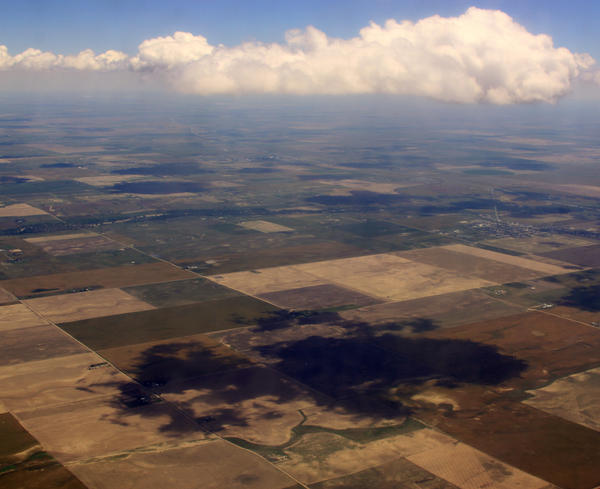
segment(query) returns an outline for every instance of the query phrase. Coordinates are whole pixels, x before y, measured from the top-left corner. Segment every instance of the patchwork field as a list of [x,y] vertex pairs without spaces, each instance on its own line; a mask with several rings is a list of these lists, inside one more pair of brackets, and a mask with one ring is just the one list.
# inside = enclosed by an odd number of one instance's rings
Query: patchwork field
[[220,440],[208,440],[201,442],[184,443],[181,447],[171,447],[139,450],[124,454],[116,458],[99,459],[94,461],[71,464],[70,469],[91,489],[112,489],[116,487],[123,489],[137,489],[141,487],[148,489],[163,489],[167,487],[176,487],[180,489],[196,489],[200,486],[207,489],[264,489],[297,489],[301,488],[291,478],[253,454]]
[[155,309],[151,305],[138,299],[119,289],[101,289],[91,291],[42,297],[23,301],[27,305],[44,317],[56,323],[62,323],[97,317],[113,315]]
[[109,365],[100,357],[93,353],[81,353],[75,355],[58,357],[45,360],[33,361],[7,366],[0,367],[0,389],[3,401],[10,410],[17,411],[40,407],[45,407],[110,395],[116,395],[132,381],[113,367]]
[[483,244],[529,254],[537,254],[550,252],[567,248],[578,247],[596,244],[592,241],[577,237],[554,234],[552,235],[541,235],[528,237],[518,238],[509,237],[484,241]]
[[26,238],[25,241],[39,246],[47,253],[54,256],[62,256],[81,253],[87,253],[124,248],[121,244],[102,236],[89,233],[76,233],[78,234],[48,236],[31,238]]
[[96,269],[37,276],[34,281],[30,278],[22,278],[0,281],[0,286],[12,293],[19,298],[23,298],[52,293],[57,293],[88,288],[113,288],[194,278],[195,275],[163,262],[155,262],[153,263]]
[[243,222],[239,224],[242,228],[258,231],[263,233],[267,233],[288,232],[294,231],[292,228],[267,221],[258,220],[256,221],[249,221]]
[[81,345],[66,335],[56,327],[49,325],[42,325],[23,328],[0,331],[0,366],[9,365],[75,354],[87,351]]
[[20,303],[15,304],[0,306],[0,331],[5,331],[9,330],[25,328],[47,324],[46,321],[33,312],[26,306]]
[[600,431],[600,367],[582,372],[557,380],[546,386],[528,393],[532,396],[524,401],[528,405],[575,423]]
[[201,303],[143,311],[119,315],[82,320],[60,325],[63,329],[85,344],[96,350],[100,350],[127,345],[229,329],[244,327],[256,323],[262,318],[269,317],[277,308],[253,298],[241,296],[209,301]]

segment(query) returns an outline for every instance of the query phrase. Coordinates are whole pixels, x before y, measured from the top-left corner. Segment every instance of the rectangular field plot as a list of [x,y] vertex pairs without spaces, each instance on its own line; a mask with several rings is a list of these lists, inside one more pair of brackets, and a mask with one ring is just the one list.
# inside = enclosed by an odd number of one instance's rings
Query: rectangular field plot
[[191,278],[195,278],[194,274],[185,271],[164,262],[153,263],[105,268],[38,276],[33,279],[29,277],[1,281],[0,286],[17,296],[21,298],[51,293],[58,293],[70,290],[89,288],[113,288],[179,280]]
[[328,480],[310,485],[311,489],[354,489],[377,488],[402,488],[437,489],[456,489],[456,486],[433,475],[420,467],[405,459],[401,458],[385,464],[364,470],[342,477]]
[[203,427],[222,436],[239,438],[251,443],[270,445],[279,445],[289,441],[293,428],[302,423],[303,417],[299,410],[315,406],[315,395],[306,389],[270,369],[262,367],[254,367],[199,378],[179,383],[168,384],[160,389],[163,398],[174,403],[186,412],[191,413]]
[[592,245],[590,246],[585,246],[543,253],[543,256],[575,264],[576,265],[588,267],[600,267],[600,245]]
[[513,306],[503,302],[495,300],[479,290],[469,290],[404,301],[379,304],[339,313],[345,319],[359,321],[364,321],[375,324],[380,323],[391,323],[401,321],[428,321],[432,328],[443,327],[452,327],[463,324],[517,314],[524,311],[525,307]]
[[0,331],[25,328],[47,324],[43,319],[33,312],[26,306],[20,303],[15,304],[0,306]]
[[221,440],[208,440],[204,442],[190,442],[180,447],[167,447],[124,454],[116,458],[107,458],[87,463],[70,464],[70,469],[91,489],[140,489],[163,489],[167,488],[188,489],[267,489],[295,489],[300,487],[293,480],[267,462],[245,450],[236,447]]
[[542,253],[550,252],[562,249],[595,244],[594,242],[581,238],[570,236],[566,236],[556,234],[545,236],[534,236],[519,238],[509,237],[484,241],[483,244],[516,251],[528,254],[532,254],[536,255]]
[[43,215],[48,213],[40,209],[34,207],[28,204],[21,203],[19,204],[13,204],[0,207],[0,217],[24,217],[38,215]]
[[361,293],[331,284],[318,285],[261,294],[258,297],[278,306],[283,308],[299,310],[311,310],[344,306],[363,306],[373,304],[380,301]]
[[47,253],[54,256],[63,256],[73,254],[112,250],[123,248],[121,244],[102,236],[89,233],[77,233],[79,234],[59,235],[30,238],[26,238],[25,241],[39,246]]
[[240,223],[239,225],[244,228],[257,231],[264,233],[289,232],[295,231],[291,228],[267,221],[257,220],[255,221],[248,221]]
[[501,462],[467,445],[452,441],[446,444],[408,456],[408,460],[430,472],[462,489],[478,489],[482,488],[497,489],[539,489],[548,488],[549,484],[545,481]]
[[116,452],[157,444],[163,444],[174,440],[181,441],[188,439],[202,439],[206,437],[195,424],[166,404],[159,402],[135,408],[127,408],[120,403],[118,398],[110,397],[27,411],[21,411],[16,413],[24,427],[41,442],[44,447],[60,461],[64,462],[106,455]]
[[522,374],[522,379],[516,378],[510,381],[519,384],[525,381],[525,387],[531,388],[545,383],[554,378],[567,375],[596,366],[600,360],[600,330],[555,316],[537,312],[527,313],[440,330],[427,333],[427,337],[468,340],[497,346],[502,353],[512,355],[527,362],[527,368]]
[[538,272],[538,276],[563,274],[571,272],[573,270],[559,266],[545,263],[531,259],[496,252],[460,244],[443,246],[444,250],[445,249],[469,255],[488,259]]
[[34,326],[25,328],[0,331],[0,366],[9,365],[13,365],[21,363],[75,354],[87,351],[85,348],[54,326],[50,325],[43,325],[41,326]]
[[100,350],[144,342],[160,340],[209,332],[243,327],[257,323],[261,318],[268,317],[276,308],[259,300],[244,296],[241,296],[188,305],[150,310],[83,320],[60,325],[64,330],[95,350]]
[[0,305],[2,304],[6,304],[14,302],[16,302],[16,298],[11,294],[7,291],[1,288],[0,289]]
[[595,430],[600,431],[600,368],[596,368],[560,379],[542,388],[527,392],[533,396],[524,401],[528,405],[562,418],[588,427]]
[[237,272],[221,275],[211,276],[210,279],[218,283],[243,292],[252,295],[264,294],[278,291],[325,284],[327,281],[310,274],[302,272],[293,266],[286,266],[284,267],[276,267],[250,271]]
[[389,254],[376,255],[300,265],[293,267],[303,272],[312,274],[322,279],[360,292],[380,299],[393,301],[404,300],[481,287],[493,283],[482,279],[460,276],[443,269],[424,264],[412,262],[406,259]]
[[232,369],[251,366],[246,358],[216,341],[204,335],[194,335],[166,340],[129,345],[99,351],[100,355],[143,384],[150,387],[163,385],[170,382]]
[[62,323],[97,317],[154,309],[151,305],[136,298],[119,289],[102,289],[92,291],[41,297],[23,301],[41,315],[54,322]]
[[476,277],[497,283],[514,282],[534,278],[540,275],[538,272],[525,268],[486,258],[463,253],[442,247],[428,248],[394,253],[404,258],[448,270],[462,276],[469,276]]
[[94,353],[84,353],[75,355],[67,356],[0,367],[0,387],[1,397],[6,406],[13,411],[63,404],[111,394],[118,394],[120,389],[131,383],[131,380]]

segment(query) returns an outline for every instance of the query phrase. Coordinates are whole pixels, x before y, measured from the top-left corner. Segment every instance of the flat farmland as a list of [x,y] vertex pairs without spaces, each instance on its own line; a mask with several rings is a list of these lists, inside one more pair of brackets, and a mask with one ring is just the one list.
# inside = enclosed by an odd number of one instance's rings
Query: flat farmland
[[74,289],[95,288],[101,287],[106,288],[113,288],[194,278],[195,275],[163,262],[152,263],[114,267],[36,276],[34,281],[30,278],[22,278],[0,281],[0,286],[7,290],[16,296],[21,298],[52,293],[59,293]]
[[543,253],[543,256],[562,261],[572,263],[576,265],[587,267],[600,267],[600,245],[593,245],[589,246],[584,246]]
[[300,265],[293,267],[303,272],[309,273],[335,284],[343,286],[380,299],[392,301],[405,300],[491,285],[493,283],[482,279],[458,276],[444,269],[410,261],[391,254],[381,254]]
[[9,409],[13,411],[25,410],[40,407],[45,407],[73,402],[110,395],[116,395],[132,381],[93,352],[73,355],[0,367],[0,389],[2,393],[2,400]]
[[591,245],[596,244],[589,240],[572,236],[567,236],[556,234],[552,235],[541,235],[519,238],[510,237],[483,241],[482,244],[512,250],[523,253],[536,255],[541,253],[545,253],[563,249]]
[[50,236],[44,237],[28,238],[24,239],[30,243],[38,245],[47,253],[54,256],[63,256],[81,253],[91,253],[101,251],[113,250],[123,248],[121,244],[111,240],[103,236],[87,233],[78,233],[80,234]]
[[129,375],[145,385],[162,385],[169,382],[210,374],[217,372],[250,366],[250,362],[246,358],[216,341],[204,335],[194,335],[158,341],[141,343],[101,350],[98,353]]
[[37,215],[41,215],[48,214],[42,210],[25,203],[19,203],[17,204],[13,204],[7,205],[0,207],[0,217],[24,217]]
[[512,315],[523,311],[524,307],[515,306],[493,299],[479,289],[444,294],[411,300],[372,305],[349,311],[344,311],[339,314],[342,318],[353,321],[365,321],[373,324],[415,320],[424,320],[429,321],[431,327],[452,327],[462,324]]
[[33,312],[26,306],[20,303],[15,304],[0,306],[0,331],[5,331],[15,329],[27,328],[34,326],[38,326],[47,324],[46,321]]
[[236,328],[255,324],[262,318],[269,317],[277,308],[251,297],[240,296],[187,305],[150,310],[71,322],[61,325],[64,330],[95,350],[101,350],[133,344]]
[[85,348],[54,326],[48,325],[43,325],[10,330],[0,331],[0,366],[13,365],[20,363],[70,355],[78,353],[85,352]]
[[539,276],[564,274],[573,271],[565,267],[544,263],[533,259],[505,254],[460,244],[443,246],[444,250],[445,249],[469,255],[488,259],[538,272]]
[[600,431],[600,367],[582,372],[557,380],[542,388],[527,392],[532,396],[524,401],[528,405],[575,423]]
[[45,407],[16,413],[23,426],[38,439],[46,449],[62,462],[67,462],[101,456],[145,446],[189,439],[203,439],[205,436],[196,425],[164,403],[155,403],[135,408],[124,408],[120,403],[118,398],[108,397],[83,401],[66,405]]
[[537,277],[538,273],[529,269],[505,263],[495,260],[467,254],[442,247],[420,249],[395,253],[398,256],[414,261],[448,270],[455,273],[460,276],[464,276],[475,277],[497,283],[513,282],[520,281]]
[[292,228],[284,226],[268,221],[259,220],[255,221],[248,221],[238,224],[242,227],[246,229],[258,231],[264,233],[289,232],[295,231]]
[[421,489],[456,489],[456,486],[436,476],[403,458],[399,458],[385,464],[367,469],[345,476],[309,485],[311,489],[354,489],[377,488],[389,489],[407,487],[413,487]]
[[507,464],[565,489],[592,489],[600,484],[600,433],[582,426],[514,401],[505,400],[481,406],[477,411],[477,415],[473,416],[471,412],[457,413],[447,416],[439,416],[434,420],[426,417],[424,421],[432,423],[439,429],[461,441]]
[[432,338],[445,338],[469,340],[495,346],[502,352],[516,357],[527,362],[528,367],[522,374],[523,379],[513,379],[511,382],[539,385],[560,377],[597,366],[600,362],[600,330],[558,317],[538,312],[531,312],[522,314],[430,332],[425,335]]
[[9,303],[16,302],[16,298],[10,293],[4,289],[0,288],[0,305]]
[[160,389],[163,398],[174,403],[182,409],[191,414],[207,429],[222,436],[240,438],[251,443],[275,446],[285,443],[290,439],[293,428],[302,422],[303,417],[299,410],[314,406],[318,400],[312,392],[266,367],[253,367],[246,369],[232,371],[178,383],[168,384]]
[[364,306],[380,302],[369,296],[332,284],[323,284],[261,294],[258,297],[278,306],[283,308],[299,310],[311,310],[344,306],[352,306],[350,307]]
[[91,291],[34,298],[23,302],[44,317],[56,323],[62,323],[103,316],[155,309],[153,306],[119,289],[102,289]]
[[300,488],[292,479],[257,456],[221,440],[207,440],[203,442],[191,442],[178,447],[158,448],[154,450],[146,450],[124,454],[117,458],[107,458],[87,463],[77,463],[70,465],[71,470],[91,489],[112,489],[116,487],[123,489],[162,489],[166,488],[193,489],[200,487],[207,489],[293,489]]

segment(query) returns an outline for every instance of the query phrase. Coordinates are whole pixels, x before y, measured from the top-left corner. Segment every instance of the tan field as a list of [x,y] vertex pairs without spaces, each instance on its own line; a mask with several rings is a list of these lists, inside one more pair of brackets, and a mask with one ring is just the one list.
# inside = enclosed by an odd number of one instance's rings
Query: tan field
[[529,253],[534,254],[554,251],[559,249],[596,244],[595,242],[581,238],[570,236],[565,236],[556,234],[545,236],[534,236],[523,238],[517,238],[509,237],[484,241],[483,243],[489,245],[525,253]]
[[451,245],[443,246],[442,248],[470,255],[497,261],[511,265],[513,265],[538,272],[542,275],[554,275],[568,273],[573,271],[559,266],[543,263],[529,259],[491,251],[479,248],[458,244]]
[[58,236],[50,236],[46,238],[29,238],[25,240],[31,243],[39,245],[45,252],[55,256],[63,256],[73,254],[113,250],[123,248],[123,245],[105,237],[95,234],[90,234],[83,233],[79,234]]
[[540,489],[549,487],[549,483],[499,461],[467,445],[458,442],[448,437],[447,440],[432,448],[410,455],[407,459],[437,476],[454,484],[461,489]]
[[575,307],[563,306],[556,306],[548,311],[551,314],[581,322],[586,323],[591,325],[593,324],[597,325],[600,324],[600,311],[585,311],[581,309]]
[[334,283],[380,299],[392,301],[406,300],[492,285],[494,283],[478,278],[462,277],[443,269],[424,264],[412,262],[403,258],[388,254],[361,257],[298,265],[293,268],[312,274]]
[[207,419],[206,428],[217,432],[220,436],[237,437],[254,443],[268,445],[280,445],[290,440],[292,428],[301,423],[303,418],[299,410],[316,405],[313,395],[297,384],[269,369],[255,367],[197,379],[180,384],[167,386],[162,397],[197,417]]
[[98,187],[106,186],[110,186],[118,183],[127,182],[138,180],[146,178],[144,175],[103,175],[99,176],[95,176],[76,178],[75,180],[79,181],[79,182]]
[[264,233],[289,232],[294,231],[292,228],[267,221],[257,220],[255,221],[248,221],[238,224],[242,227],[247,229],[254,230]]
[[88,399],[111,394],[118,394],[119,388],[131,382],[129,378],[110,365],[106,364],[102,358],[92,352],[18,364],[4,367],[0,367],[0,387],[1,397],[7,407],[13,411],[26,410],[39,407],[45,407]]
[[560,379],[542,388],[528,392],[532,397],[524,401],[528,405],[562,418],[585,426],[600,432],[600,368],[596,368]]
[[15,304],[0,306],[0,331],[5,331],[9,330],[25,328],[47,324],[43,319],[33,312],[26,306],[20,303]]
[[94,233],[75,233],[73,234],[67,234],[55,235],[41,236],[29,238],[24,238],[24,240],[30,243],[45,243],[54,241],[67,240],[71,239],[92,237],[98,235]]
[[0,305],[3,304],[14,302],[16,302],[16,298],[10,293],[4,289],[0,288]]
[[61,323],[112,315],[154,309],[153,306],[119,289],[101,289],[92,291],[36,298],[23,301],[30,307],[43,316],[56,323]]
[[[121,406],[116,398],[109,397],[26,411],[15,412],[23,426],[54,456],[63,463],[75,460],[101,456],[125,450],[173,441],[176,436],[177,442],[189,439],[202,439],[206,436],[198,431],[198,427],[182,415],[164,403],[156,403],[136,408],[127,409]],[[174,430],[166,433],[163,428],[168,425]]]
[[93,461],[70,464],[69,469],[86,484],[89,489],[140,489],[164,489],[168,488],[189,489],[280,489],[297,487],[292,479],[257,456],[221,440],[210,440],[186,443],[179,447],[172,447],[148,449],[126,453],[116,458],[107,458]]
[[48,213],[23,202],[19,204],[13,204],[0,207],[0,217],[24,217],[38,215],[44,215]]
[[309,286],[321,285],[327,282],[310,274],[298,271],[296,267],[283,266],[250,271],[236,272],[208,277],[218,283],[243,292],[249,294],[254,295]]
[[337,193],[341,195],[350,195],[350,191],[354,190],[361,191],[368,191],[377,193],[388,194],[395,193],[397,188],[404,188],[413,186],[416,184],[396,183],[372,182],[363,180],[342,179],[344,180],[337,180],[333,181],[327,180],[320,180],[319,183],[329,185],[334,185],[348,190]]

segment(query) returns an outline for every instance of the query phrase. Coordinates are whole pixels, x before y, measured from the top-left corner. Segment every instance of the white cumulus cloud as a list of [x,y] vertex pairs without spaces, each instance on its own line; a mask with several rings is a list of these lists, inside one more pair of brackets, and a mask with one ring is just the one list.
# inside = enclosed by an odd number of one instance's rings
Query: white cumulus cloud
[[590,71],[594,61],[589,55],[574,53],[563,47],[554,47],[551,37],[545,34],[533,35],[504,12],[472,7],[458,17],[431,16],[417,22],[388,20],[383,26],[373,23],[361,29],[357,37],[346,39],[333,38],[313,27],[287,32],[285,43],[250,42],[235,46],[211,45],[204,36],[183,32],[146,40],[139,45],[137,54],[131,57],[114,50],[97,55],[89,49],[71,57],[30,49],[11,57],[5,46],[0,46],[0,69],[41,70],[54,69],[99,70],[127,70],[146,73],[163,81],[175,90],[206,95],[215,94],[275,93],[294,94],[350,94],[383,93],[424,96],[445,101],[465,103],[484,102],[498,104],[533,102],[552,102],[569,92],[576,78],[598,78],[597,72]]

